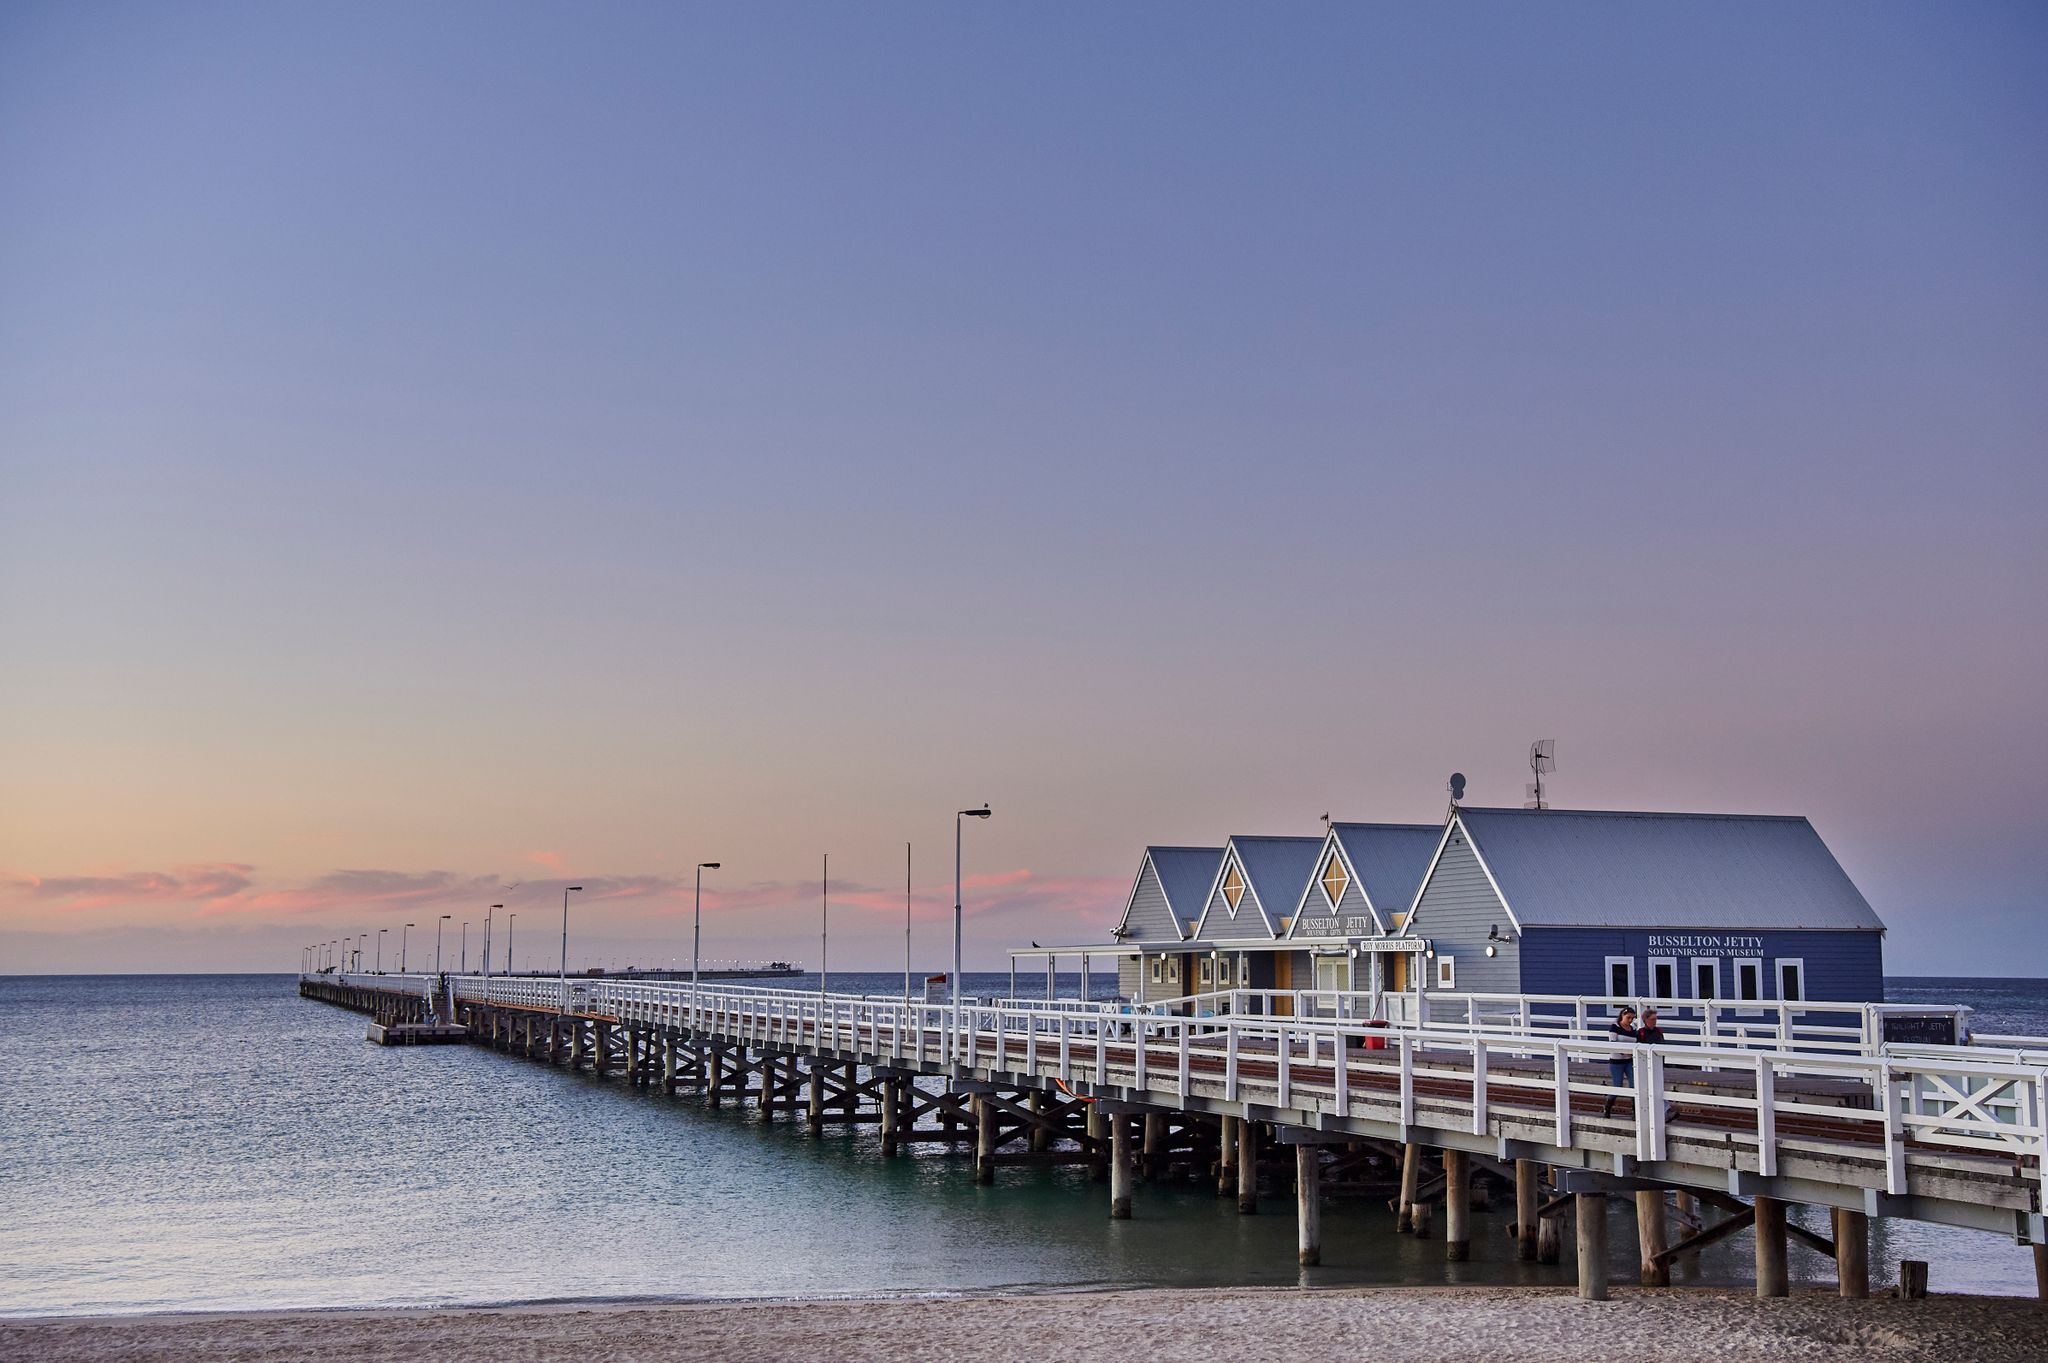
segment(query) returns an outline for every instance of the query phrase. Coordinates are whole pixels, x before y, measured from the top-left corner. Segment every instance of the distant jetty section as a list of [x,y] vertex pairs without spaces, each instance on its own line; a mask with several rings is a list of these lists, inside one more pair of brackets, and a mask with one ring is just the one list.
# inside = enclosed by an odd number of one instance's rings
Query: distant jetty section
[[[749,963],[726,963],[702,966],[696,977],[705,981],[747,980],[794,977],[805,973],[802,964],[781,961]],[[618,969],[595,967],[568,973],[571,979],[599,978],[627,982],[689,981],[693,974],[688,968],[646,968],[630,966]],[[558,979],[563,973],[558,970],[540,970],[497,974],[496,978]]]

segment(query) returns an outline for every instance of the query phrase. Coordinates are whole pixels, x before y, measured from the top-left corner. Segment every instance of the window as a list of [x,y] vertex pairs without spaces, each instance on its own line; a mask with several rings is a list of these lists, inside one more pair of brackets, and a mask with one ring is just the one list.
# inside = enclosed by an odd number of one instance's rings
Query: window
[[1692,962],[1694,991],[1694,997],[1704,1001],[1720,997],[1718,959],[1696,959]]
[[1736,998],[1745,1001],[1755,1001],[1761,999],[1762,961],[1757,959],[1740,959],[1735,962],[1736,974]]
[[1348,883],[1348,876],[1336,851],[1332,850],[1325,863],[1320,878],[1320,883],[1327,902],[1332,908],[1336,908]]
[[1676,960],[1669,958],[1650,958],[1650,996],[1657,999],[1673,999],[1678,997],[1676,982]]
[[1211,985],[1213,980],[1213,963],[1210,957],[1201,957],[1199,971],[1199,981],[1201,985],[1206,987]]
[[1611,957],[1606,957],[1607,993],[1610,997],[1631,998],[1635,994],[1634,976],[1634,962],[1632,957]]
[[1237,865],[1234,861],[1227,867],[1222,884],[1222,892],[1230,913],[1234,915],[1244,895],[1246,885]]
[[1179,957],[1172,957],[1167,960],[1167,974],[1168,982],[1176,984],[1180,983],[1182,976],[1181,962]]
[[1451,956],[1439,956],[1436,960],[1436,977],[1437,987],[1441,989],[1455,989],[1455,958]]
[[1221,987],[1229,987],[1231,982],[1231,961],[1227,958],[1223,958],[1216,963],[1216,974],[1217,984]]
[[1795,1001],[1804,1000],[1804,974],[1803,959],[1781,958],[1777,962],[1778,992],[1780,1000]]
[[1164,974],[1164,957],[1152,959],[1150,977],[1152,983],[1157,984],[1163,982]]

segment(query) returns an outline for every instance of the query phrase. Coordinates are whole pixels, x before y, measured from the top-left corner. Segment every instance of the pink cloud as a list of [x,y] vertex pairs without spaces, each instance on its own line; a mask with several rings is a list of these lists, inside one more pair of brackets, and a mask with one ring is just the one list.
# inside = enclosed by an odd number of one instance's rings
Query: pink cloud
[[527,860],[552,871],[566,873],[567,869],[565,859],[561,853],[550,851],[537,851],[527,854]]
[[[429,924],[441,912],[479,921],[487,904],[509,901],[520,911],[558,903],[568,885],[582,886],[577,904],[604,905],[615,933],[633,921],[659,923],[691,914],[694,881],[691,877],[650,874],[591,875],[526,882],[509,894],[501,877],[443,870],[337,869],[298,883],[259,883],[254,865],[219,862],[177,865],[167,869],[50,877],[0,873],[0,905],[13,907],[16,925],[28,929],[38,916],[131,909],[168,923],[232,923],[256,930],[306,920],[330,922],[409,919]],[[1049,876],[1023,867],[975,874],[964,882],[966,914],[985,926],[980,937],[1006,946],[1041,941],[1100,941],[1114,922],[1128,886],[1122,879]],[[809,916],[818,905],[819,883],[805,878],[704,886],[705,915],[724,917],[727,931],[751,931],[745,920],[759,920],[762,931],[781,937],[792,913]],[[835,880],[829,885],[833,910],[856,932],[902,924],[903,888]],[[928,925],[949,919],[954,887],[949,878],[916,886],[911,906],[913,919]]]
[[237,895],[253,885],[249,877],[257,868],[250,864],[222,862],[176,865],[169,871],[145,871],[106,876],[43,877],[11,874],[5,877],[9,889],[18,897],[41,901],[57,901],[64,911],[75,912],[143,904],[182,903]]

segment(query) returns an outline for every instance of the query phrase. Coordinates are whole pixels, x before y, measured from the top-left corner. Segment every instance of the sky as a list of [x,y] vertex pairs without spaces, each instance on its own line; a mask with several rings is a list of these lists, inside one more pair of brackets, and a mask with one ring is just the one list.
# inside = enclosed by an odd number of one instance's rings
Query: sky
[[2048,535],[2048,13],[2033,4],[1317,5],[12,4],[0,26],[0,972],[296,969],[304,943],[467,919],[507,902],[522,964],[554,955],[563,886],[576,883],[571,964],[687,961],[696,862],[704,861],[704,956],[815,961],[827,853],[833,968],[900,968],[906,904],[920,968],[947,958],[955,810],[992,803],[963,839],[969,968],[1029,941],[1102,941],[1147,845],[1321,830],[1320,818],[1437,822],[1458,769],[1475,804],[1520,804],[1530,740],[1558,739],[1557,805],[1807,814],[1888,925],[1892,973],[2048,974]]

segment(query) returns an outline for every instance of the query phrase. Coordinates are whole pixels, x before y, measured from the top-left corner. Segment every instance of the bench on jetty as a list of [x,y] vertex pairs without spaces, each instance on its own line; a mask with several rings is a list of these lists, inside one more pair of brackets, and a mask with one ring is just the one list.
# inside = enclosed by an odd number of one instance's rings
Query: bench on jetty
[[[755,987],[465,976],[302,976],[302,994],[403,1022],[457,1017],[471,1042],[720,1101],[757,1101],[763,1119],[802,1112],[816,1130],[829,1121],[879,1121],[885,1154],[925,1141],[971,1143],[977,1180],[991,1182],[999,1165],[1087,1161],[1110,1186],[1111,1215],[1131,1215],[1135,1173],[1204,1159],[1245,1210],[1256,1208],[1262,1153],[1291,1151],[1303,1263],[1319,1262],[1321,1169],[1372,1152],[1399,1161],[1401,1225],[1426,1227],[1440,1189],[1447,1256],[1465,1257],[1474,1171],[1503,1170],[1515,1185],[1518,1253],[1554,1258],[1564,1206],[1576,1208],[1581,1292],[1605,1295],[1605,1199],[1635,1200],[1645,1282],[1668,1282],[1671,1245],[1666,1207],[1716,1207],[1741,1220],[1701,1231],[1715,1239],[1744,1229],[1755,1236],[1759,1295],[1787,1292],[1785,1208],[1794,1202],[1830,1209],[1843,1293],[1867,1293],[1868,1216],[1891,1216],[2001,1232],[2031,1246],[2047,1276],[2048,1069],[1962,1046],[1870,1054],[1704,1045],[1644,1046],[1598,1039],[1422,1026],[1366,1030],[1352,1019],[1241,1015],[1182,1017],[1021,1000],[942,1003]],[[1633,1073],[1615,1083],[1605,1062],[1627,1058]],[[1423,1173],[1423,1160],[1441,1160],[1441,1176]]]

